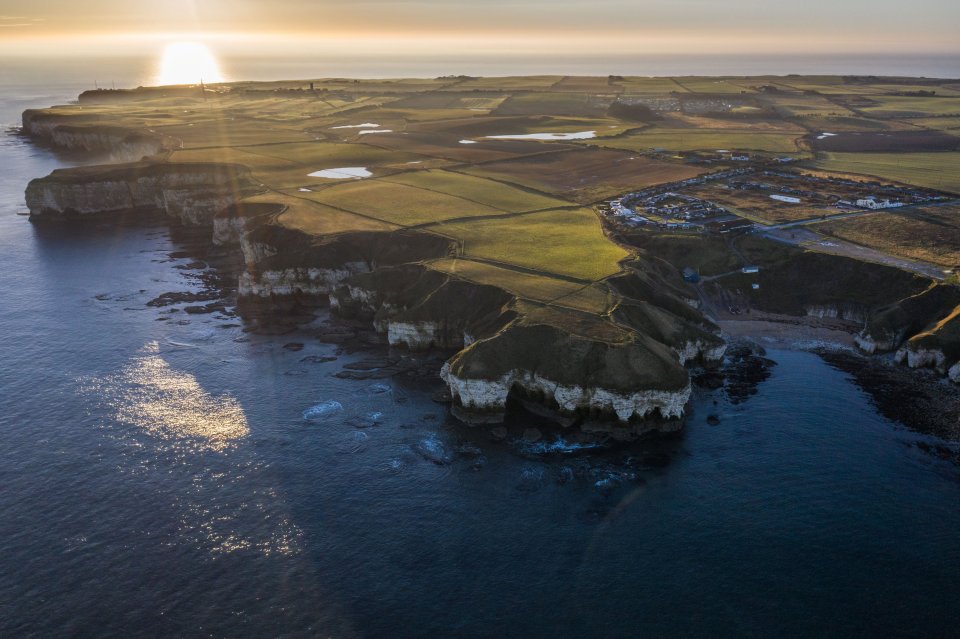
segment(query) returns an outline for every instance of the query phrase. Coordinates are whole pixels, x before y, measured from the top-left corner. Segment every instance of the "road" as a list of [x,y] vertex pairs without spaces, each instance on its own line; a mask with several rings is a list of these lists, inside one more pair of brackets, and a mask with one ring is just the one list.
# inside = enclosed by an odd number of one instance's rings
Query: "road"
[[810,218],[772,225],[764,225],[758,227],[764,230],[773,230],[789,228],[833,221],[854,218],[888,212],[889,210],[860,210],[849,212],[828,215]]
[[946,276],[942,267],[921,261],[896,257],[874,249],[835,238],[826,238],[805,227],[821,223],[893,212],[900,213],[919,206],[930,207],[960,204],[960,199],[898,207],[894,209],[862,210],[846,212],[771,225],[757,224],[755,228],[757,233],[771,240],[812,250],[892,266],[938,280],[943,280]]
[[778,229],[760,231],[762,236],[775,241],[823,253],[832,254],[885,265],[902,269],[935,279],[939,281],[945,279],[946,275],[941,267],[924,262],[895,257],[874,249],[834,238],[825,238],[808,229],[802,228],[792,228],[788,230]]

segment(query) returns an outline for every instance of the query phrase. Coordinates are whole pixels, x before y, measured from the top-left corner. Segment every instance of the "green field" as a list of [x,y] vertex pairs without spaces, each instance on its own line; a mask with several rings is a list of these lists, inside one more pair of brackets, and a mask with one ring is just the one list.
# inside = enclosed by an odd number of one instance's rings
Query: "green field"
[[538,272],[561,275],[588,281],[602,278],[620,272],[619,261],[628,256],[627,252],[609,241],[603,234],[599,220],[593,210],[579,209],[574,211],[560,210],[537,213],[512,218],[506,223],[501,220],[480,220],[441,224],[435,227],[441,233],[463,239],[464,256],[489,260],[502,264],[521,266]]
[[831,171],[845,172],[868,176],[872,176],[898,182],[960,194],[960,152],[935,152],[933,153],[822,153],[815,162],[815,167]]
[[875,106],[863,107],[862,111],[877,117],[912,117],[935,116],[953,116],[960,115],[960,98],[940,97],[924,97],[874,96],[870,99],[881,103]]
[[450,90],[502,90],[506,91],[517,90],[543,90],[548,89],[564,78],[561,76],[541,75],[543,76],[484,77],[470,78],[451,85]]
[[668,94],[675,92],[686,93],[687,91],[672,78],[660,77],[646,77],[628,76],[616,83],[623,87],[625,93],[630,93],[656,95]]
[[611,292],[601,285],[592,285],[588,286],[565,279],[515,270],[468,259],[443,259],[428,263],[431,268],[479,283],[499,286],[520,297],[574,309],[599,313],[605,313],[611,310],[616,299]]
[[719,130],[699,129],[664,129],[657,127],[608,141],[603,141],[604,146],[642,152],[657,148],[661,148],[673,151],[690,151],[695,150],[714,151],[719,149],[734,150],[751,150],[778,153],[794,153],[798,151],[796,140],[801,135],[796,133],[763,132],[750,129],[723,129]]
[[552,115],[575,116],[601,116],[605,115],[609,106],[615,99],[615,95],[601,95],[567,92],[551,92],[549,93],[529,93],[515,94],[501,104],[493,113],[497,115]]
[[656,184],[677,181],[705,173],[705,169],[687,166],[681,163],[656,160],[620,150],[589,148],[546,154],[484,164],[463,170],[473,175],[512,183],[584,204],[592,203],[624,192]]
[[386,181],[450,195],[497,209],[504,212],[524,212],[566,206],[567,202],[538,193],[501,183],[464,174],[440,170],[419,170],[399,174],[389,177]]
[[623,89],[620,83],[613,81],[608,78],[591,76],[567,76],[551,86],[550,91],[585,93],[603,94],[620,93]]
[[248,199],[252,203],[262,202],[269,203],[279,203],[286,208],[277,220],[285,226],[319,236],[350,231],[384,231],[395,230],[397,226],[377,220],[339,210],[299,197],[300,193],[290,194],[271,192]]
[[920,118],[911,120],[912,125],[930,129],[946,131],[956,135],[960,128],[960,116],[950,117]]
[[744,91],[752,91],[748,88],[751,83],[741,80],[733,81],[721,78],[689,77],[676,77],[672,80],[689,92],[694,93],[705,93],[738,94]]
[[385,175],[407,167],[407,163],[421,157],[413,154],[391,151],[369,146],[313,142],[300,144],[260,145],[255,147],[195,149],[172,152],[170,162],[231,162],[250,166],[256,179],[273,188],[308,187],[312,189],[324,188],[340,181],[312,177],[308,174],[321,170],[357,166],[367,167],[376,175]]
[[855,114],[850,110],[837,104],[822,96],[798,94],[779,94],[771,96],[764,96],[764,101],[768,102],[777,112],[789,117],[835,117],[851,116]]
[[339,184],[317,191],[302,194],[305,198],[345,210],[366,215],[403,226],[418,225],[458,218],[503,214],[500,210],[454,196],[396,183],[374,180],[358,180],[343,184]]
[[345,144],[313,141],[299,144],[276,144],[262,145],[255,148],[246,147],[242,150],[247,153],[296,163],[312,170],[343,166],[361,165],[365,166],[394,164],[398,165],[423,158],[414,154],[390,151],[362,144]]

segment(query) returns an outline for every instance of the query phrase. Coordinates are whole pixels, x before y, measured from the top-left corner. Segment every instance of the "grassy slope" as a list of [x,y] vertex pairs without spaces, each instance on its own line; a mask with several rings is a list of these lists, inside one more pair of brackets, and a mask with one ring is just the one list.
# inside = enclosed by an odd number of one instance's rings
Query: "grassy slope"
[[823,153],[815,163],[816,167],[827,170],[852,173],[876,177],[960,194],[960,152],[932,152],[928,153],[899,153],[895,154],[875,153]]

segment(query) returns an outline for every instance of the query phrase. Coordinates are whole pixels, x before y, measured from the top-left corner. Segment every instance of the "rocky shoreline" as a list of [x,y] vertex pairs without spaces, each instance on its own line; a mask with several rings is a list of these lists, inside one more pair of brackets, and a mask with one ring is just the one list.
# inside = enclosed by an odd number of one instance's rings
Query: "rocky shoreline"
[[[25,195],[32,222],[128,222],[161,220],[191,236],[198,254],[220,256],[223,294],[207,293],[188,299],[173,294],[153,300],[156,307],[186,302],[185,313],[217,312],[232,318],[231,301],[250,330],[281,334],[313,321],[315,308],[328,305],[338,319],[321,330],[318,339],[361,342],[420,352],[444,353],[434,373],[445,383],[454,414],[464,422],[498,424],[518,405],[536,406],[559,423],[626,439],[679,429],[691,391],[691,367],[706,367],[707,374],[695,373],[700,381],[714,379],[727,347],[718,327],[691,304],[694,296],[675,273],[638,254],[622,263],[623,271],[607,281],[612,291],[623,299],[602,319],[571,309],[536,307],[495,286],[480,284],[429,268],[423,263],[457,255],[458,246],[448,238],[419,230],[354,231],[315,236],[281,223],[285,205],[248,197],[265,191],[244,165],[200,163],[174,164],[156,156],[132,161],[59,170],[30,182]],[[890,311],[869,317],[820,305],[806,310],[809,317],[864,321],[866,328],[852,340],[869,353],[899,348],[897,358],[912,367],[932,367],[956,382],[960,377],[960,353],[946,337],[954,324],[935,334],[911,335],[925,325],[925,319],[957,302],[954,288],[939,285]],[[23,132],[39,142],[71,151],[104,154],[114,162],[132,154],[159,154],[169,141],[137,138],[137,133],[94,127],[77,128],[37,112],[25,112]],[[725,365],[748,371],[730,398],[747,396],[769,367],[760,355],[734,351]],[[812,343],[826,330],[828,341],[839,340],[836,326],[811,327]],[[750,330],[727,321],[720,326],[736,335],[752,335]]]
[[892,420],[903,424],[914,431],[952,441],[960,441],[960,395],[952,384],[944,380],[932,370],[918,371],[900,365],[888,358],[865,356],[849,350],[821,349],[815,351],[831,366],[850,375],[857,385],[869,394],[882,414]]
[[[189,233],[208,234],[203,253],[213,250],[232,259],[242,255],[243,262],[234,287],[237,311],[256,330],[281,332],[311,320],[315,306],[328,304],[345,323],[331,329],[327,337],[349,336],[351,322],[369,323],[353,333],[372,343],[384,343],[414,352],[439,348],[453,354],[440,372],[457,416],[467,422],[502,422],[510,396],[538,403],[565,422],[604,424],[620,438],[637,437],[654,430],[676,430],[691,392],[687,364],[717,364],[726,348],[710,323],[686,304],[677,274],[648,269],[635,259],[614,282],[626,300],[611,319],[596,318],[568,309],[544,309],[536,319],[520,308],[515,296],[493,286],[479,284],[424,267],[420,263],[457,253],[447,237],[416,231],[352,231],[314,237],[278,222],[286,207],[268,202],[250,204],[242,200],[263,190],[242,164],[173,164],[147,157],[134,162],[61,169],[28,184],[26,198],[32,222],[120,223],[164,221]],[[63,132],[65,125],[30,111],[24,114],[24,133],[44,143],[66,149],[103,153],[119,133],[90,127]],[[217,312],[232,316],[221,296],[209,292],[189,299],[173,294],[153,301],[157,307],[188,301],[185,313]],[[658,304],[634,305],[626,295],[635,288]],[[534,350],[525,346],[532,338],[545,348]],[[84,131],[94,137],[81,144]]]

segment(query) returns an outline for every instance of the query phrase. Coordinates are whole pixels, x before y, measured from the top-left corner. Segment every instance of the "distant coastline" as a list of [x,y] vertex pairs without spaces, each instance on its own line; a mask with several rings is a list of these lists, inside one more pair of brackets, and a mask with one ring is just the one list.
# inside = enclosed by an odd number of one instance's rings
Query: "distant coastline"
[[[739,55],[735,54],[639,55],[630,54],[619,56],[578,54],[569,56],[521,55],[496,55],[452,53],[439,62],[436,56],[396,55],[385,61],[382,55],[357,56],[313,55],[296,58],[284,57],[219,55],[227,79],[267,81],[301,78],[337,77],[368,78],[433,77],[462,74],[488,76],[551,74],[601,76],[611,74],[650,76],[727,75],[846,74],[943,78],[960,78],[960,54],[916,55],[839,54],[833,55]],[[102,88],[129,88],[149,84],[155,75],[155,55],[134,53],[123,57],[89,56],[7,57],[0,71],[0,83],[6,86],[81,85],[93,88],[95,82]]]

